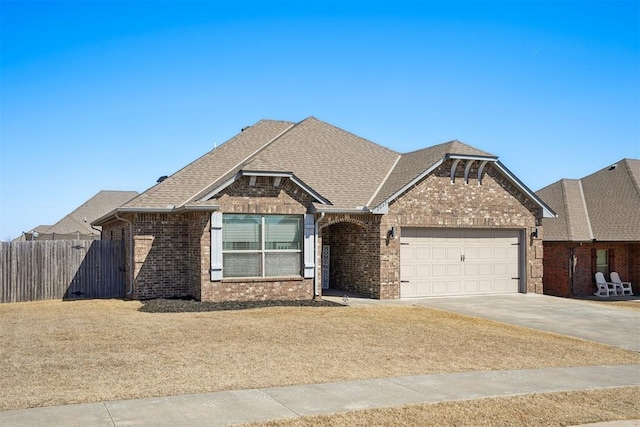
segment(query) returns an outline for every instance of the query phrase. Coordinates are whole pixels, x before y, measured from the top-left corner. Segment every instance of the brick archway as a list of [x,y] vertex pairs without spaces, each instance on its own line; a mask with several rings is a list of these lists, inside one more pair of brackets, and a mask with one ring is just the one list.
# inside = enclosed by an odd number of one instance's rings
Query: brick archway
[[379,227],[365,221],[355,218],[334,218],[321,225],[322,246],[329,246],[329,289],[338,289],[379,299],[380,289],[380,246]]

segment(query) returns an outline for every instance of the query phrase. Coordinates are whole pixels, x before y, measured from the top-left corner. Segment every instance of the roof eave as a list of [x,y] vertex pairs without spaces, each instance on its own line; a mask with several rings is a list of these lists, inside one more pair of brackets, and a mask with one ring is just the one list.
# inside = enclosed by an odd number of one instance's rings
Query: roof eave
[[367,214],[374,213],[366,206],[361,206],[353,208],[345,208],[326,205],[316,206],[314,203],[311,210],[312,213],[321,213],[344,214]]
[[471,155],[456,154],[448,153],[444,156],[443,161],[449,159],[473,160],[480,160],[485,161],[483,160],[492,161],[498,161],[498,157],[496,156]]
[[540,217],[545,218],[557,218],[558,216],[549,206],[521,181],[505,166],[497,159],[494,164],[504,175],[509,180],[526,195],[536,204],[540,207]]
[[136,213],[140,213],[153,214],[157,213],[164,214],[175,214],[190,211],[216,211],[220,209],[220,206],[216,205],[186,205],[178,207],[169,204],[166,208],[136,207],[120,207],[91,222],[91,225],[95,226],[99,226],[112,219],[116,219],[117,214]]

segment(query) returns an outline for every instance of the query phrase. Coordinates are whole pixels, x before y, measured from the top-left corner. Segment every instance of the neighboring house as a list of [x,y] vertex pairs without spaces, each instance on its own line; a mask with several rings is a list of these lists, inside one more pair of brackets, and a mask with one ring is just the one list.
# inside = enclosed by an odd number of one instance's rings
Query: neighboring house
[[375,298],[393,298],[444,295],[531,292],[542,293],[542,241],[535,237],[542,217],[555,214],[491,154],[454,140],[403,155],[311,117],[298,123],[262,120],[107,215],[93,223],[103,227],[103,238],[126,239],[128,296],[137,299],[190,296],[207,301],[285,299],[308,299],[322,295],[323,289],[336,288]]
[[23,233],[21,237],[15,240],[21,241],[42,240],[67,240],[71,239],[84,240],[92,240],[101,239],[100,230],[92,227],[91,222],[120,206],[139,194],[134,191],[108,191],[102,190],[53,225],[49,226],[39,226],[28,232]]
[[35,227],[35,228],[28,232],[23,232],[21,236],[13,239],[14,242],[23,241],[27,241],[36,239],[40,235],[44,235],[48,232],[52,225],[39,225]]
[[547,294],[562,296],[579,296],[592,295],[596,290],[594,275],[597,271],[603,272],[608,281],[610,271],[617,271],[624,281],[631,281],[637,294],[640,283],[640,159],[624,159],[581,179],[562,179],[536,192],[559,216],[553,220],[543,220],[544,230],[543,242],[544,248],[544,289]]

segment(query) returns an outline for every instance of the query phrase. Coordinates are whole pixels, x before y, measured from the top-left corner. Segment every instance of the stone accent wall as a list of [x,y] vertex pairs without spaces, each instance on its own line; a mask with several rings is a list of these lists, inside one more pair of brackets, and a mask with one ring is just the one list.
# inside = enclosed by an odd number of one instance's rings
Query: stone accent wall
[[[640,278],[638,272],[640,268],[640,244],[632,243],[589,242],[544,242],[545,257],[544,262],[544,294],[567,297],[578,296],[591,296],[597,289],[595,284],[594,251],[600,249],[607,249],[613,252],[611,271],[617,271],[623,281],[631,281],[635,293],[638,293],[638,285]],[[571,271],[570,262],[572,253],[577,258],[575,271]],[[604,277],[609,281],[609,277]]]
[[526,291],[542,293],[542,227],[536,225],[536,214],[539,208],[531,202],[495,169],[488,164],[485,170],[481,186],[477,180],[477,162],[472,166],[468,184],[464,182],[464,162],[458,165],[455,182],[451,182],[450,176],[451,160],[449,160],[397,199],[389,204],[389,213],[383,216],[380,225],[380,260],[381,298],[398,298],[400,294],[400,239],[386,239],[387,232],[394,226],[398,227],[400,236],[404,227],[491,228],[504,228],[525,230],[525,235],[530,236],[533,230],[538,229],[538,239],[527,238],[522,244],[526,245]]

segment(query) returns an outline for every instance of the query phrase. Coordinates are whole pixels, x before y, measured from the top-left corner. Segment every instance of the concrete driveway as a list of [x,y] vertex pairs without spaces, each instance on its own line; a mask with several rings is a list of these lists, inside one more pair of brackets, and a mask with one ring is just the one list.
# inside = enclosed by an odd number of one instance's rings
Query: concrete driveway
[[640,311],[605,306],[595,303],[536,294],[509,294],[504,295],[427,298],[402,300],[416,305],[430,307],[493,320],[501,322],[580,338],[640,352]]

